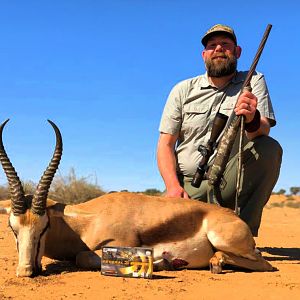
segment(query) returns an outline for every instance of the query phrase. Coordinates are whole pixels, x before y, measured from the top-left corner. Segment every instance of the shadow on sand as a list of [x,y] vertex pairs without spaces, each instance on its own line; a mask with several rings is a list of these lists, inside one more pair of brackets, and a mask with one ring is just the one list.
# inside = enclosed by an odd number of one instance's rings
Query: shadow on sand
[[58,274],[71,273],[81,271],[81,269],[76,266],[74,262],[70,261],[55,261],[48,264],[47,264],[45,269],[42,273],[43,276],[58,275]]
[[[85,271],[90,271],[99,272],[100,274],[100,269],[96,269],[90,270],[82,269],[77,267],[74,262],[70,261],[55,261],[51,263],[46,265],[46,269],[43,271],[41,275],[47,277],[47,276],[64,274]],[[153,274],[152,279],[153,280],[172,279],[177,278],[174,276],[170,276],[155,274]]]
[[271,255],[272,255],[272,257],[268,257],[264,256],[266,260],[271,261],[298,261],[299,264],[300,262],[300,248],[288,248],[270,247],[258,247],[258,248],[261,252],[265,252]]

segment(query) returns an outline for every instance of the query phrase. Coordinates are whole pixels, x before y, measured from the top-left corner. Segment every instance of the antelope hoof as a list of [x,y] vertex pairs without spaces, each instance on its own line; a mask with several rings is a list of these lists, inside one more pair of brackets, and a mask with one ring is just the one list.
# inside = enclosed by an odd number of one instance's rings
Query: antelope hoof
[[209,264],[211,273],[215,274],[219,274],[222,273],[222,261],[221,261],[215,256],[210,259],[210,263]]
[[210,269],[211,273],[215,274],[219,274],[222,273],[222,266],[220,265],[216,265],[210,264]]

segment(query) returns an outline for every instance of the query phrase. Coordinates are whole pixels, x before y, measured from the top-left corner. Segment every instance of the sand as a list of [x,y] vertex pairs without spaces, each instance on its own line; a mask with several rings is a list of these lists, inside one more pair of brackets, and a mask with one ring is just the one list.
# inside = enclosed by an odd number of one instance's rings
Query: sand
[[44,270],[42,275],[34,278],[16,278],[17,254],[13,234],[7,226],[8,217],[0,214],[0,299],[111,299],[230,299],[300,299],[300,196],[293,200],[288,200],[283,196],[272,196],[267,206],[264,210],[261,228],[256,242],[263,255],[279,271],[269,272],[252,272],[241,270],[226,269],[222,274],[211,274],[208,269],[200,270],[188,270],[155,272],[152,279],[140,279],[102,276],[99,271],[81,271],[69,262],[58,262],[43,257],[43,266]]

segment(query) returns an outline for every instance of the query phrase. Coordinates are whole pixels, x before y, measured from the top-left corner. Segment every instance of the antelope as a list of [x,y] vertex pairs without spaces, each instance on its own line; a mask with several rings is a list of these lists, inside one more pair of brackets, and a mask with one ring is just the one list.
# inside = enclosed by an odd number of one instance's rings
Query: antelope
[[107,194],[89,201],[75,205],[68,205],[56,202],[48,198],[48,192],[62,155],[62,137],[58,128],[52,121],[48,120],[55,132],[56,138],[56,146],[50,162],[41,178],[33,195],[25,195],[21,182],[4,149],[2,138],[3,129],[8,119],[0,127],[0,160],[8,181],[11,195],[10,200],[0,201],[0,212],[4,213],[9,215],[9,225],[15,237],[18,253],[17,277],[32,277],[38,275],[42,270],[41,260],[43,256],[58,260],[74,260],[79,268],[95,269],[101,267],[101,246],[117,246],[136,247],[143,246],[152,247],[154,251],[154,271],[165,270],[175,270],[185,268],[204,268],[210,266],[211,272],[221,274],[223,265],[228,264],[256,271],[270,271],[274,268],[264,259],[256,248],[254,239],[247,225],[230,210],[211,204],[189,199],[159,197],[127,192],[119,192]]

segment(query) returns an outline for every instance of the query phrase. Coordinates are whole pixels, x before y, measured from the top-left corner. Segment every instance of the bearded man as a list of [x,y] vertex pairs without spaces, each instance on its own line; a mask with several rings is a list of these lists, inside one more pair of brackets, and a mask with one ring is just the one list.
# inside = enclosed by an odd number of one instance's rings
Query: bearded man
[[[160,133],[157,150],[158,167],[166,187],[165,197],[177,197],[190,198],[207,201],[207,193],[208,187],[207,180],[203,180],[199,188],[192,187],[191,183],[202,155],[198,150],[199,145],[206,145],[210,137],[213,123],[217,113],[230,116],[234,109],[235,115],[245,115],[245,136],[243,148],[243,165],[241,187],[238,198],[240,210],[240,216],[249,226],[253,235],[257,237],[263,209],[278,179],[282,156],[282,149],[278,142],[269,136],[270,128],[276,125],[275,116],[266,84],[263,74],[255,72],[251,80],[252,91],[245,91],[239,94],[248,72],[237,71],[237,61],[241,55],[242,49],[237,44],[237,39],[233,29],[228,26],[217,24],[208,30],[201,40],[204,47],[202,54],[207,73],[181,82],[173,88],[168,98],[163,112],[159,129]],[[234,208],[236,189],[237,167],[237,147],[233,147],[230,159],[226,167],[220,187],[220,199],[219,204],[225,207]],[[214,157],[213,155],[210,160],[210,164]]]

